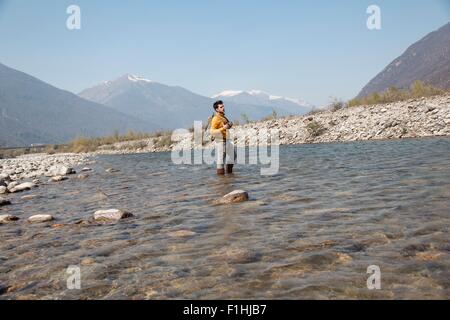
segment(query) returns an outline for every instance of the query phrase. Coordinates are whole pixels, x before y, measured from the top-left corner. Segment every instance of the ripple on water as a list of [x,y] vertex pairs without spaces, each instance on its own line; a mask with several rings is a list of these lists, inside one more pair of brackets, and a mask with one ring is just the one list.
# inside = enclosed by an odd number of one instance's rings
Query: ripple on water
[[[176,166],[171,163],[170,153],[106,156],[100,156],[86,179],[71,178],[60,183],[44,184],[30,193],[7,195],[13,204],[0,209],[1,213],[17,215],[21,220],[0,227],[0,297],[8,299],[74,299],[99,298],[153,299],[184,298],[198,299],[257,298],[328,299],[357,298],[368,299],[449,298],[450,243],[448,237],[450,197],[450,138],[291,146],[280,146],[280,173],[275,176],[260,176],[258,166],[237,165],[234,176],[216,177],[212,166]],[[90,221],[95,210],[119,208],[132,212],[136,218],[115,223],[99,224]],[[232,205],[212,206],[212,201],[235,189],[247,190],[251,201]],[[366,290],[367,268],[371,264],[379,265],[383,275],[383,290]],[[83,281],[83,290],[68,290],[65,285],[68,265],[80,265]],[[32,225],[25,222],[30,215],[49,213],[56,218],[55,223]],[[120,170],[113,173],[105,172],[106,167]]]

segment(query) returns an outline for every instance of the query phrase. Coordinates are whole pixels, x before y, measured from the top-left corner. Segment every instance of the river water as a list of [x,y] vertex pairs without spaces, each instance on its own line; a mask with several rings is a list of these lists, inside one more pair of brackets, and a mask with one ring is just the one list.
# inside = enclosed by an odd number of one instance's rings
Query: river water
[[[217,178],[214,167],[206,165],[173,165],[169,153],[98,156],[88,179],[80,180],[72,176],[67,181],[46,184],[27,192],[9,195],[13,205],[0,208],[0,214],[14,214],[22,219],[0,227],[0,299],[251,299],[363,299],[450,298],[450,138],[430,138],[314,145],[280,146],[280,172],[272,176],[261,176],[259,165],[238,165],[233,175]],[[75,224],[81,220],[90,218],[97,209],[120,208],[133,212],[135,217],[111,224]],[[247,190],[251,200],[241,203],[219,206],[211,204],[214,200],[235,189]],[[381,273],[381,290],[367,288],[367,267],[377,265]],[[68,289],[68,266],[80,267],[80,289]],[[56,221],[46,224],[27,224],[26,217],[47,212],[55,216]],[[111,167],[121,170],[115,173],[104,172]],[[23,195],[32,195],[36,197],[23,199]]]

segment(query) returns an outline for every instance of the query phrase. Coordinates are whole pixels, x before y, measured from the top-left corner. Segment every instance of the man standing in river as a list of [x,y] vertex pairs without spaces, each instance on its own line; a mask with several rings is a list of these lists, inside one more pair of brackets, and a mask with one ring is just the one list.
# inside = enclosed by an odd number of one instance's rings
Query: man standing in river
[[211,127],[210,132],[215,141],[216,147],[216,152],[217,174],[220,175],[225,175],[225,161],[226,163],[226,173],[232,173],[234,163],[236,159],[236,154],[233,143],[228,138],[227,130],[231,128],[234,125],[225,117],[225,108],[223,102],[220,100],[214,103],[213,107],[215,111],[215,114],[211,121]]

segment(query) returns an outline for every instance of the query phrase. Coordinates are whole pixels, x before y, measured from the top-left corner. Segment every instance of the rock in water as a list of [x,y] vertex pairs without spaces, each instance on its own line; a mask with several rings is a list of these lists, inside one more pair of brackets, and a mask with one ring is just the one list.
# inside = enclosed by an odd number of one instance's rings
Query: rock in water
[[33,199],[37,197],[37,195],[24,195],[26,196],[22,196],[21,199],[24,200],[29,200]]
[[9,192],[10,191],[6,188],[8,187],[2,186],[0,186],[0,194],[4,194]]
[[28,222],[33,223],[39,223],[43,222],[52,221],[53,219],[53,217],[51,215],[47,214],[37,214],[39,215],[34,215],[28,218]]
[[95,260],[93,258],[89,257],[82,259],[81,264],[81,265],[86,266],[91,265],[95,263]]
[[81,169],[82,172],[91,171],[92,171],[92,169],[88,167],[85,167]]
[[7,187],[8,191],[11,192],[11,188],[12,189],[18,185],[19,185],[19,182],[15,181],[11,182],[10,182]]
[[19,218],[15,216],[7,214],[8,215],[0,215],[0,224],[8,223],[10,222],[19,220]]
[[176,230],[178,231],[173,231],[168,233],[169,236],[172,237],[178,238],[183,237],[189,237],[197,234],[195,232],[188,230]]
[[120,170],[112,168],[107,168],[105,171],[109,173],[119,172]]
[[50,181],[48,182],[59,182],[65,180],[69,179],[68,178],[67,176],[56,175],[58,176],[54,176],[48,180]]
[[216,204],[221,204],[234,203],[246,201],[249,199],[248,193],[246,191],[242,190],[235,190],[231,192],[222,197],[222,198],[215,201]]
[[11,203],[9,200],[0,198],[0,207],[8,205],[12,204]]
[[86,179],[90,176],[89,175],[85,173],[82,173],[78,175],[77,178],[77,179],[84,180],[82,179]]
[[94,213],[94,219],[98,221],[116,221],[122,219],[128,218],[133,216],[131,213],[117,209],[109,209],[107,210],[99,210]]
[[63,176],[69,174],[74,174],[76,173],[74,169],[70,167],[68,167],[64,165],[55,165],[51,167],[50,167],[45,175],[48,176]]
[[[19,192],[27,190],[29,190],[34,187],[36,187],[36,185],[34,183],[30,182],[27,182],[20,184],[8,190],[12,193]],[[9,189],[9,186],[8,187]]]

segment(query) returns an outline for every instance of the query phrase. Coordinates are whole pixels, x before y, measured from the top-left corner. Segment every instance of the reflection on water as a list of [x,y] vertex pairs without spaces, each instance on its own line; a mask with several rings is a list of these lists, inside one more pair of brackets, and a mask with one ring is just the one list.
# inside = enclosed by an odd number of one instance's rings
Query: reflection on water
[[[0,214],[15,214],[22,218],[19,222],[0,226],[0,299],[58,298],[155,299],[180,298],[204,299],[229,298],[281,298],[294,299],[317,298],[450,298],[450,246],[448,233],[450,210],[450,138],[430,139],[291,146],[280,147],[280,173],[274,176],[261,176],[256,165],[237,166],[233,176],[215,177],[215,168],[207,166],[175,166],[170,162],[170,153],[104,156],[99,157],[90,178],[83,180],[71,179],[65,182],[49,184],[28,192],[10,196],[14,205],[1,208]],[[75,225],[77,221],[91,217],[94,211],[103,208],[121,208],[131,211],[137,217],[114,224],[94,225]],[[235,189],[246,189],[251,201],[232,205],[212,206],[211,201]],[[368,265],[379,265],[382,275],[382,290],[368,290],[366,285]],[[56,228],[46,224],[30,225],[26,223],[27,216],[39,213],[49,213],[55,215],[58,224],[69,224]],[[82,290],[68,290],[66,286],[68,265],[80,265]],[[121,169],[116,173],[104,172],[109,167]],[[20,199],[25,194],[37,195],[26,199]]]

